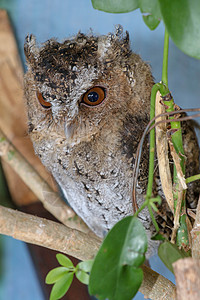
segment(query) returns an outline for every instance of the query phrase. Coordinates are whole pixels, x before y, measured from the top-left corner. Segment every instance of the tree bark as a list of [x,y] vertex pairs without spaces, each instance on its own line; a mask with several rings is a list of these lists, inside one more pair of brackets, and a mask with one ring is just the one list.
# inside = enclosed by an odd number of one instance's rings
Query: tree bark
[[200,261],[192,258],[188,258],[180,259],[173,264],[174,271],[176,279],[177,289],[177,299],[180,300],[199,300],[200,298]]

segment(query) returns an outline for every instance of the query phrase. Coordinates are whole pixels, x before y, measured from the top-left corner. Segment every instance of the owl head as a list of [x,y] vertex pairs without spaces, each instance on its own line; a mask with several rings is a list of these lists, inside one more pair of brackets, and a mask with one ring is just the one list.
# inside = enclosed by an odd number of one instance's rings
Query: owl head
[[55,131],[62,136],[65,136],[69,144],[76,144],[89,139],[100,131],[105,123],[123,120],[122,115],[129,113],[136,112],[140,115],[146,114],[149,106],[149,88],[152,84],[153,80],[148,66],[142,61],[138,55],[132,53],[130,48],[128,31],[124,35],[122,28],[118,26],[114,34],[110,33],[104,36],[85,35],[79,32],[76,36],[66,40],[61,43],[53,39],[46,42],[39,48],[33,35],[27,36],[24,48],[28,67],[28,71],[25,77],[25,90],[28,108],[29,130],[32,136],[49,136],[54,135]]

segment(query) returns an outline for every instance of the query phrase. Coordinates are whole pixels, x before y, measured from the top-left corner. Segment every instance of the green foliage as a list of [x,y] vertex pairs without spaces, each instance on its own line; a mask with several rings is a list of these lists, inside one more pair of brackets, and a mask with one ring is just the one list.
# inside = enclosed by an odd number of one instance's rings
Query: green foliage
[[141,0],[131,0],[133,1],[127,0],[92,0],[92,4],[94,8],[105,12],[112,13],[124,13],[132,11],[138,8],[139,6],[139,1]]
[[159,24],[162,17],[158,0],[150,0],[152,1],[146,0],[140,0],[140,10],[143,14],[143,19],[146,25],[152,30],[156,29]]
[[64,296],[64,295],[68,290],[70,287],[73,280],[74,274],[75,274],[79,281],[80,281],[85,284],[89,284],[89,276],[88,272],[90,272],[92,267],[93,261],[94,260],[90,260],[83,262],[81,262],[75,267],[72,262],[69,258],[62,254],[57,254],[56,257],[61,266],[53,269],[47,274],[45,282],[48,284],[54,284],[54,285],[51,292],[50,299],[51,300],[55,300],[59,299]]
[[77,272],[75,273],[78,280],[83,283],[88,285],[89,283],[89,274],[87,273],[91,272],[91,271],[93,264],[93,260],[88,260],[86,261],[80,262],[77,266]]
[[159,1],[157,0],[150,0],[152,1],[146,0],[140,0],[140,6],[139,6],[142,13],[147,13],[152,15],[156,18],[158,19],[162,19],[161,11],[160,10]]
[[147,249],[147,237],[143,226],[137,218],[129,216],[119,222],[110,230],[98,252],[91,271],[89,285],[89,290],[90,294],[95,295],[100,299],[104,299],[108,298],[111,300],[125,299],[127,300],[132,299],[138,290],[142,282],[143,276],[143,271],[139,268],[145,260],[145,253]]
[[68,257],[64,255],[59,253],[59,254],[56,255],[56,257],[60,265],[62,265],[62,266],[70,269],[70,268],[74,269],[74,266],[72,262]]
[[71,272],[70,272],[63,274],[63,275],[60,279],[56,281],[52,289],[50,297],[50,300],[54,300],[59,299],[65,295],[65,294],[68,290],[72,282],[74,274]]
[[181,215],[180,220],[180,225],[177,231],[177,240],[176,242],[179,247],[184,247],[182,248],[189,247],[189,241],[187,225],[186,220],[186,214],[182,214],[184,215]]
[[49,284],[54,284],[56,282],[66,274],[70,273],[69,272],[69,268],[68,270],[66,267],[59,267],[55,268],[48,273],[46,277],[46,283]]
[[166,27],[168,31],[170,36],[174,42],[182,51],[191,56],[200,59],[200,29],[199,31],[200,25],[200,0],[159,0],[162,16]]
[[180,250],[176,244],[173,244],[168,241],[166,241],[160,245],[158,249],[158,254],[160,258],[166,266],[171,272],[173,272],[173,268],[172,264],[179,259],[181,259],[190,256],[190,254],[185,252],[184,250]]
[[160,22],[160,20],[159,20],[152,15],[150,14],[146,15],[143,15],[143,20],[148,27],[152,30],[155,30],[156,29]]
[[107,12],[114,13],[121,13],[130,12],[135,10],[139,8],[143,15],[143,19],[146,25],[153,31],[159,24],[161,20],[163,20],[170,36],[178,48],[187,54],[198,59],[200,59],[200,13],[200,4],[199,0],[150,0],[92,0],[92,4],[94,8]]

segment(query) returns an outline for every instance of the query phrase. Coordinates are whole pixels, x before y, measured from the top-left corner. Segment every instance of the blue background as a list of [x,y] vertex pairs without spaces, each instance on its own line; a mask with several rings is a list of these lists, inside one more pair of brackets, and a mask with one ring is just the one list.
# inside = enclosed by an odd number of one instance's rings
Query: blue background
[[[55,37],[61,40],[67,37],[75,34],[80,30],[86,34],[91,27],[96,34],[106,34],[114,30],[114,24],[121,24],[130,34],[131,46],[133,50],[141,55],[144,60],[150,63],[155,80],[160,82],[162,69],[162,57],[164,33],[164,27],[161,23],[158,28],[153,32],[149,30],[143,22],[142,17],[139,11],[123,14],[108,14],[93,9],[90,0],[30,0],[0,0],[0,7],[8,10],[13,25],[19,48],[22,60],[24,61],[23,46],[25,37],[29,32],[36,36],[39,43],[43,42],[50,38]],[[15,300],[42,300],[44,299],[37,281],[31,260],[25,244],[8,237],[1,237],[4,258],[1,273],[3,272],[3,279],[0,284],[0,299]],[[200,69],[200,62],[184,54],[170,42],[169,53],[169,86],[177,104],[184,108],[200,107],[199,89]],[[153,256],[151,260],[152,267],[158,272],[174,281],[173,275],[163,265],[157,256]],[[145,299],[139,292],[135,299]]]

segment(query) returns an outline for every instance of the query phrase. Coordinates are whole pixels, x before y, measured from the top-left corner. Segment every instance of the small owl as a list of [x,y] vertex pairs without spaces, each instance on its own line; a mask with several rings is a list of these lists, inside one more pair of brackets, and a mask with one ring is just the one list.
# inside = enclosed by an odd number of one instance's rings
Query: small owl
[[[53,39],[46,42],[41,47],[37,47],[35,39],[32,35],[27,37],[25,45],[25,52],[28,68],[25,78],[25,94],[27,101],[27,105],[29,132],[36,153],[46,167],[52,174],[70,205],[74,210],[98,236],[103,237],[108,230],[118,221],[128,215],[133,215],[132,199],[133,170],[138,143],[149,120],[150,98],[151,88],[154,83],[150,68],[141,58],[130,50],[128,33],[123,34],[123,30],[119,26],[114,33],[103,36],[85,35],[81,33],[61,43]],[[147,180],[148,170],[148,148],[146,143],[143,153],[136,193],[138,206],[143,203]],[[145,209],[139,216],[149,235],[153,233],[153,227],[148,214]]]

